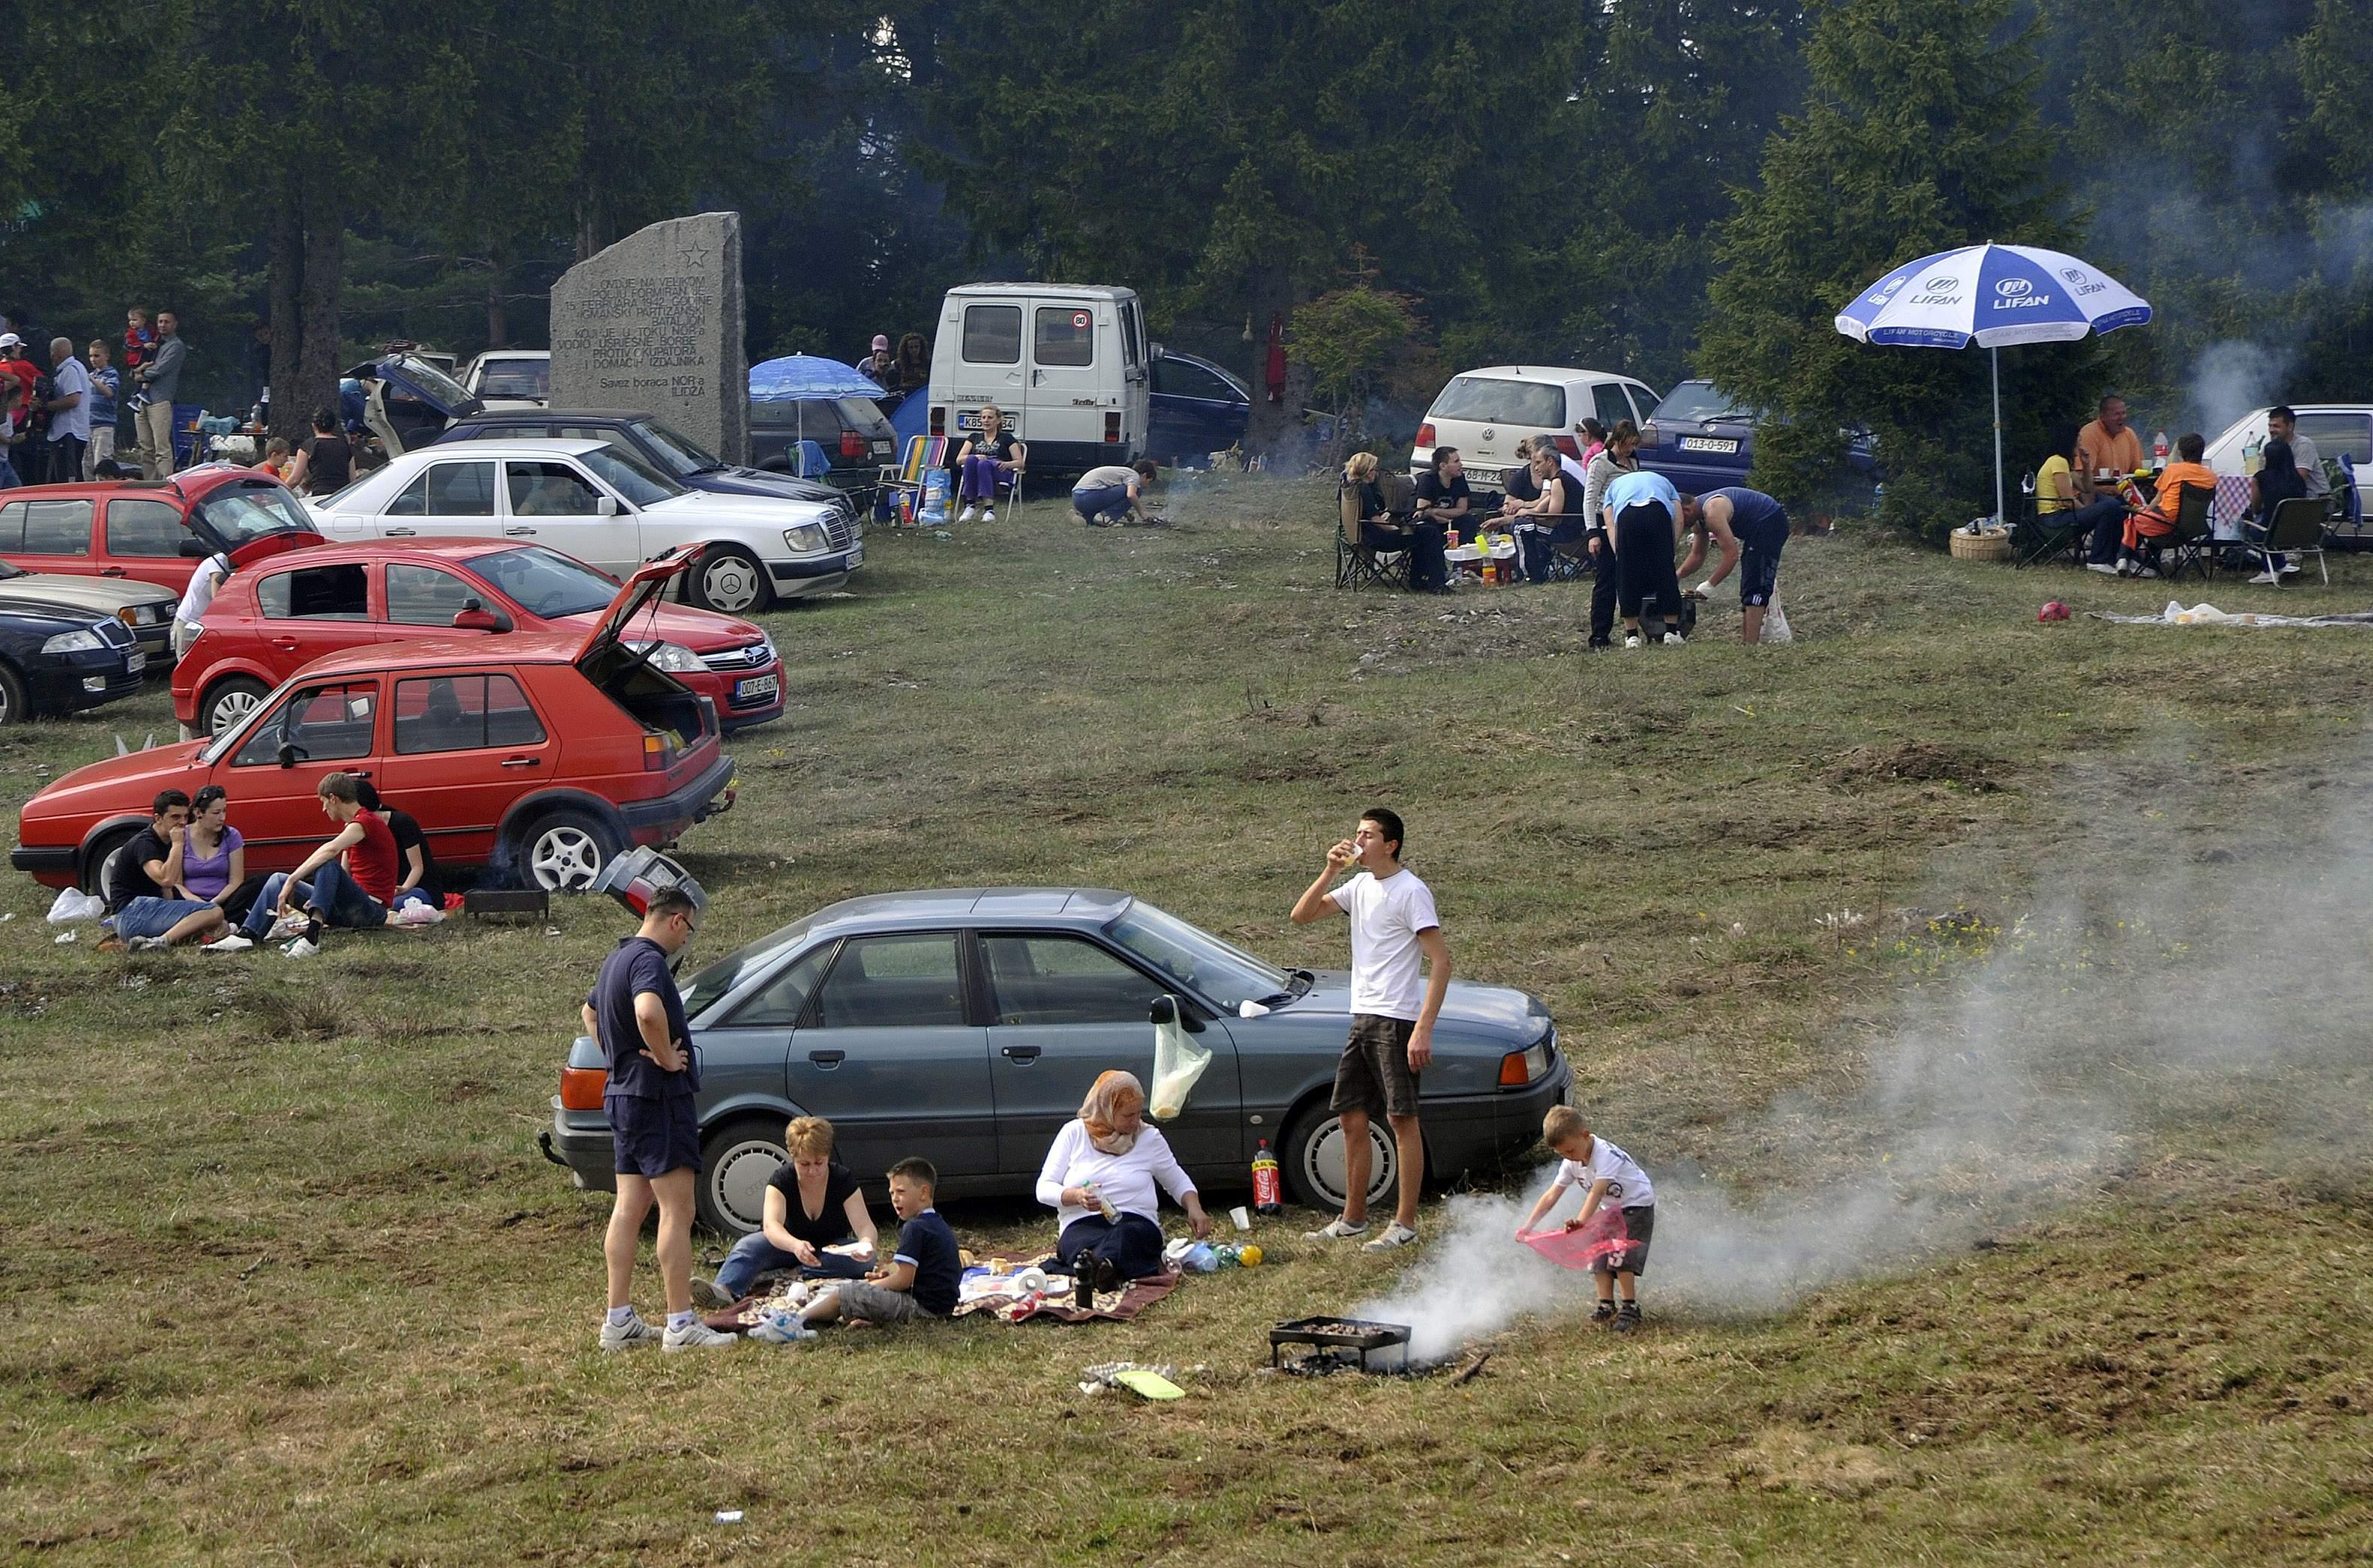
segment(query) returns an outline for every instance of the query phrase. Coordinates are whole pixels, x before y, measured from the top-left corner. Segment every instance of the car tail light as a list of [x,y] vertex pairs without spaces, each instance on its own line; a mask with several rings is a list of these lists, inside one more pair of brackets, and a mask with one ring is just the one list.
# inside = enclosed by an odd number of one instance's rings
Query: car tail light
[[846,428],[841,432],[840,455],[845,458],[863,459],[868,455],[869,448],[867,438],[859,431]]
[[1500,1065],[1498,1082],[1501,1087],[1524,1087],[1537,1081],[1549,1071],[1550,1048],[1546,1037],[1525,1050],[1504,1055]]
[[1420,424],[1414,444],[1419,447],[1431,448],[1438,444],[1438,439],[1435,427],[1430,421]]
[[561,1079],[561,1103],[564,1110],[589,1111],[602,1109],[607,1081],[607,1071],[602,1069],[564,1067]]
[[934,437],[943,437],[946,432],[947,409],[941,406],[933,406],[929,409],[929,434]]
[[1554,446],[1562,454],[1579,461],[1581,454],[1580,446],[1571,435],[1560,434],[1554,438]]
[[1106,444],[1118,444],[1122,439],[1121,428],[1122,416],[1118,411],[1106,412],[1105,418],[1105,431],[1104,439]]
[[644,768],[646,772],[653,771],[665,772],[676,758],[676,749],[671,738],[660,734],[647,732],[644,737]]

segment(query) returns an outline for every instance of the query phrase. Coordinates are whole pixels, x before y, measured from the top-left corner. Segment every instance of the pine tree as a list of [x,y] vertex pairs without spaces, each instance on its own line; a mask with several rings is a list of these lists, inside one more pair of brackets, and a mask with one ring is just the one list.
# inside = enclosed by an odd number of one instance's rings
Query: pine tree
[[[1807,100],[1766,146],[1760,189],[1742,193],[1737,215],[1724,228],[1700,359],[1724,391],[1768,415],[1759,427],[1754,483],[1794,505],[1818,501],[1841,483],[1848,429],[1865,425],[1876,438],[1887,486],[1882,521],[1934,536],[1993,508],[1992,419],[1986,353],[1864,345],[1837,333],[1831,318],[1860,289],[1906,260],[1956,246],[1993,240],[2066,248],[2070,243],[2047,172],[2049,150],[2034,109],[2035,26],[2016,26],[2014,0],[1822,0],[1807,48]],[[2005,351],[2002,360],[2005,460],[2014,473],[2040,459],[2044,426],[2072,412],[2096,391],[2101,354],[2090,340]]]

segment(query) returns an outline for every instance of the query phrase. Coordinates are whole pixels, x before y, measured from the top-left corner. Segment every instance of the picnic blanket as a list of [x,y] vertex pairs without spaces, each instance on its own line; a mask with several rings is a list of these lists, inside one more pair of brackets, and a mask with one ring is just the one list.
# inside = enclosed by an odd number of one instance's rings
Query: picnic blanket
[[2137,625],[2298,628],[2333,626],[2373,626],[2373,611],[2311,615],[2286,615],[2254,612],[2227,613],[2207,603],[2187,608],[2177,601],[2170,601],[2160,614],[2136,615],[2088,611],[2090,617],[2118,624]]
[[1013,1270],[1016,1276],[1034,1269],[1048,1270],[1045,1290],[1017,1294],[976,1293],[959,1303],[952,1316],[964,1316],[985,1313],[1004,1323],[1016,1324],[1039,1318],[1072,1325],[1099,1321],[1128,1321],[1175,1290],[1183,1276],[1175,1270],[1126,1282],[1117,1292],[1095,1293],[1091,1310],[1075,1305],[1073,1276],[1051,1271],[1055,1259],[1051,1254]]

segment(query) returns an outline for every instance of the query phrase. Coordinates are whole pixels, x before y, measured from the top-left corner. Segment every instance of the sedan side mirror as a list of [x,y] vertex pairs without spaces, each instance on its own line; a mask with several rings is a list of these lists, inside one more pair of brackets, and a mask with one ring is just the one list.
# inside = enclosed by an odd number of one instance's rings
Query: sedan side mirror
[[475,597],[466,600],[464,605],[454,616],[451,624],[457,629],[492,633],[505,633],[513,629],[514,622],[505,612],[486,610]]
[[604,495],[597,498],[596,515],[603,517],[613,517],[618,514],[618,503],[614,497]]
[[1205,1026],[1203,1017],[1196,1008],[1181,1001],[1175,995],[1165,994],[1152,999],[1149,1010],[1150,1022],[1156,1025],[1176,1023],[1188,1034],[1199,1034]]
[[305,748],[288,741],[283,741],[277,749],[276,759],[279,766],[285,769],[293,767],[298,761],[309,759],[310,754]]

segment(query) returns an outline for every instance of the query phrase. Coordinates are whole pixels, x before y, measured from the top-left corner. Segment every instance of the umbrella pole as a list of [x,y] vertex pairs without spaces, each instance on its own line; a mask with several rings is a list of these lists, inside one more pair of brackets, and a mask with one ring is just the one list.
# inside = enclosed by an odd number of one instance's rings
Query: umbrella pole
[[1990,349],[1993,378],[1993,463],[1996,503],[1994,520],[1998,527],[2005,524],[2003,474],[2002,434],[1999,379],[1999,348],[1995,347]]

